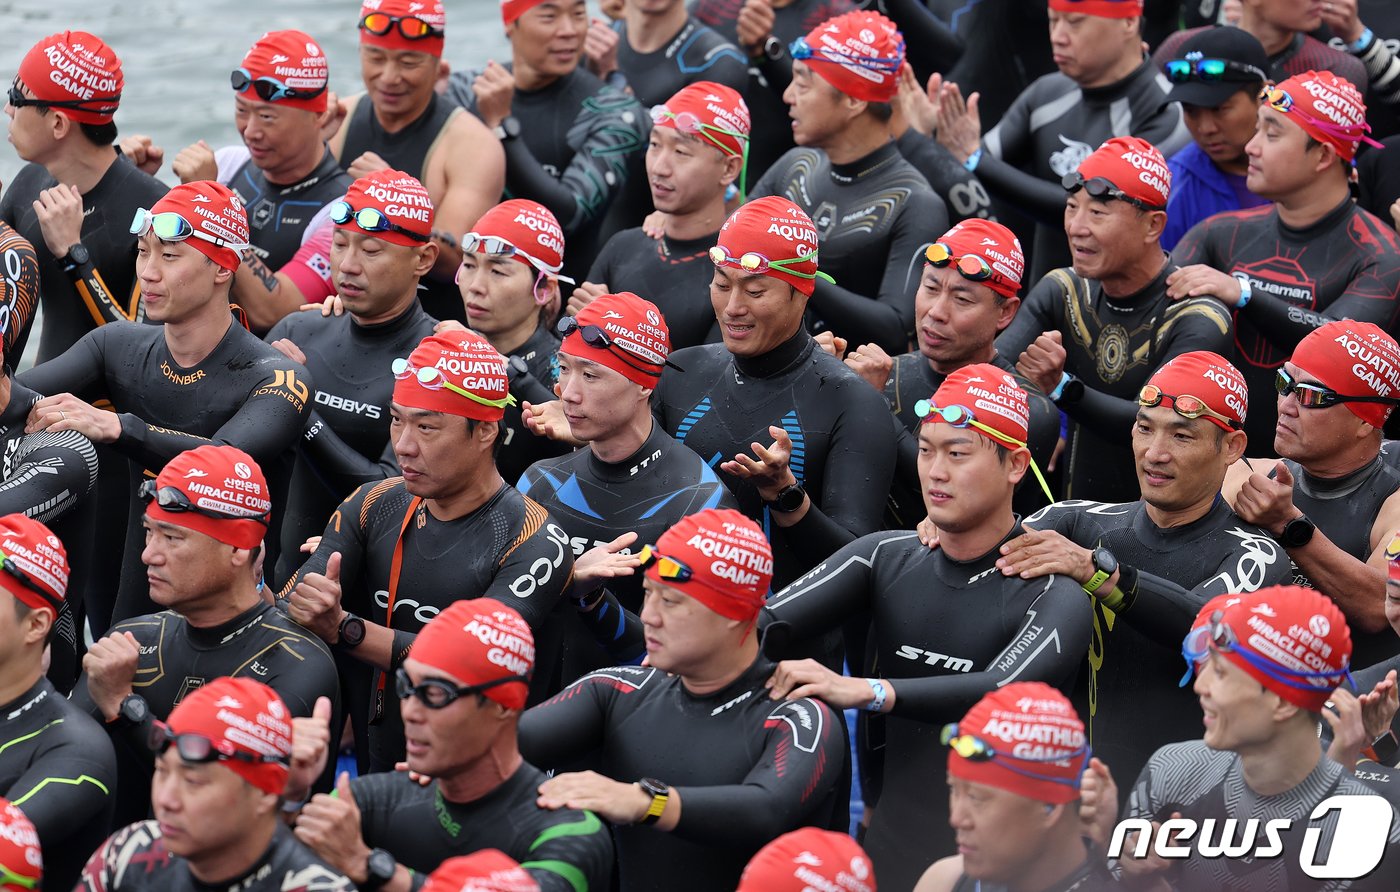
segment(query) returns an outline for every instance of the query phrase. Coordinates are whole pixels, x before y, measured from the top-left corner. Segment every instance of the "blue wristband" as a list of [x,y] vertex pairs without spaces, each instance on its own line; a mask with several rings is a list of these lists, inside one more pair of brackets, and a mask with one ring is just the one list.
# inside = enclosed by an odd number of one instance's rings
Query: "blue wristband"
[[1059,382],[1048,396],[1052,402],[1058,401],[1063,392],[1065,385],[1070,381],[1072,376],[1067,372],[1062,372],[1062,376]]
[[1369,46],[1374,39],[1374,32],[1368,27],[1366,27],[1357,41],[1348,46],[1348,50],[1352,53],[1361,53]]
[[880,679],[872,678],[866,678],[865,680],[872,690],[872,702],[862,708],[866,711],[876,713],[882,712],[887,700],[887,692],[883,683]]
[[965,159],[964,165],[965,169],[971,172],[975,170],[980,162],[984,150],[980,147]]
[[1237,280],[1240,286],[1240,298],[1237,304],[1237,308],[1243,308],[1248,304],[1252,297],[1252,285],[1247,275],[1243,273],[1237,273],[1233,275]]

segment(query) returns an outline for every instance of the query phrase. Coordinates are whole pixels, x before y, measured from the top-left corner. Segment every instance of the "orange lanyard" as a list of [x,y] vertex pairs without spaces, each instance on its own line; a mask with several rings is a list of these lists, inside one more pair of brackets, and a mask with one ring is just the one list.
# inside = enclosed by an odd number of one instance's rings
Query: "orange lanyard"
[[[413,497],[408,506],[395,545],[391,561],[387,597],[387,611],[385,627],[392,629],[393,611],[402,568],[404,535],[423,501],[421,497]],[[388,671],[381,671],[376,694],[376,714],[381,716]]]

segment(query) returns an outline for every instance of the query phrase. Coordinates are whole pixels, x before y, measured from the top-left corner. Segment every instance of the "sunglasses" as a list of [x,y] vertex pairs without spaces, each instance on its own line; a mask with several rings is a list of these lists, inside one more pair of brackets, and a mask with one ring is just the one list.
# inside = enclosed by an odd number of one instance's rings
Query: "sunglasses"
[[502,408],[516,405],[516,397],[508,392],[504,398],[490,399],[477,395],[448,380],[440,369],[432,366],[416,368],[405,358],[396,358],[391,364],[392,373],[397,380],[404,380],[411,377],[416,379],[420,385],[430,390],[446,389],[479,404],[493,408]]
[[1312,409],[1329,407],[1337,404],[1353,402],[1364,403],[1377,403],[1393,406],[1400,405],[1400,399],[1370,395],[1366,396],[1355,396],[1343,395],[1320,384],[1304,383],[1299,381],[1281,367],[1275,373],[1275,388],[1279,397],[1294,396],[1300,407]]
[[1218,424],[1228,430],[1242,430],[1243,424],[1211,409],[1202,398],[1184,394],[1175,396],[1164,393],[1157,385],[1148,384],[1141,389],[1138,396],[1138,405],[1144,408],[1152,408],[1171,400],[1170,406],[1179,416],[1193,420],[1204,417]]
[[377,36],[387,35],[396,26],[401,36],[408,40],[420,40],[445,35],[443,30],[416,16],[394,16],[384,13],[375,12],[365,15],[359,23],[360,29]]
[[156,720],[151,724],[147,740],[148,747],[155,756],[163,756],[173,744],[181,758],[185,763],[202,764],[231,760],[259,764],[276,764],[287,765],[289,760],[284,756],[260,755],[238,751],[225,741],[217,742],[202,735],[191,733],[175,734],[166,723]]
[[813,48],[804,37],[799,37],[789,46],[789,51],[794,59],[804,61],[814,58],[837,64],[856,64],[861,67],[889,74],[897,73],[903,61],[904,42],[901,36],[895,55],[890,56],[876,56],[847,53],[825,48]]
[[268,76],[253,78],[247,68],[238,68],[231,72],[230,81],[233,90],[240,93],[246,90],[251,86],[258,97],[267,102],[273,102],[283,99],[303,100],[315,98],[326,91],[325,85],[315,89],[294,88],[287,86],[284,82]]
[[[937,406],[929,399],[921,399],[915,403],[914,410],[917,417],[924,419],[931,415],[936,415],[951,426],[960,429],[973,428],[986,434],[1000,444],[1014,448],[1028,448],[1026,443],[978,421],[970,408],[962,405]],[[1028,454],[1032,471],[1048,500],[1054,502],[1054,497],[1034,458]]]
[[1272,679],[1291,687],[1306,690],[1338,686],[1344,678],[1353,691],[1357,688],[1346,664],[1336,671],[1306,671],[1290,669],[1260,655],[1240,642],[1232,627],[1223,622],[1224,610],[1214,610],[1205,625],[1193,629],[1183,640],[1182,653],[1187,663],[1187,669],[1178,686],[1183,687],[1190,682],[1198,664],[1205,660],[1212,649],[1221,653],[1235,653],[1256,669]]
[[415,685],[404,668],[400,667],[395,672],[395,689],[399,700],[406,700],[410,697],[415,697],[426,707],[434,710],[443,709],[460,698],[479,693],[494,687],[515,682],[529,682],[528,675],[509,675],[477,685],[457,686],[441,679],[429,678]]
[[657,570],[657,574],[663,581],[684,583],[690,581],[693,577],[693,571],[688,565],[674,558],[668,557],[660,554],[650,545],[645,545],[638,554],[641,568],[645,570],[655,565]]
[[1072,195],[1082,189],[1093,199],[1104,201],[1111,199],[1125,202],[1144,211],[1163,211],[1166,207],[1147,203],[1142,200],[1128,195],[1107,180],[1101,177],[1086,178],[1078,170],[1065,174],[1061,181],[1063,188]]
[[[1168,78],[1172,83],[1186,83],[1194,80],[1209,83],[1228,81],[1250,82],[1255,81],[1268,81],[1264,72],[1254,66],[1225,59],[1211,58],[1185,59],[1167,61],[1163,67]],[[1244,75],[1240,77],[1227,77],[1232,74]]]
[[944,725],[940,733],[940,742],[963,758],[976,762],[995,762],[998,766],[1034,779],[1065,784],[1077,789],[1080,785],[1078,777],[1071,779],[1044,774],[1021,767],[1016,763],[1058,763],[1076,759],[1082,759],[1079,770],[1080,776],[1088,765],[1091,748],[1087,743],[1073,751],[1051,756],[1021,756],[1000,752],[984,739],[968,734],[960,734],[958,723]]
[[818,278],[834,283],[834,279],[824,272],[809,273],[792,269],[792,265],[816,260],[819,251],[814,250],[799,257],[782,260],[771,260],[756,252],[746,252],[736,258],[730,255],[722,246],[717,245],[709,248],[709,256],[713,264],[735,266],[751,274],[766,275],[771,269],[804,279],[814,279]]
[[[9,89],[7,97],[9,105],[16,109],[27,107],[84,110],[102,113],[114,109],[121,98],[120,94],[113,96],[101,96],[83,100],[46,100],[25,96],[18,85],[18,81],[14,81]],[[109,108],[102,104],[111,104]],[[97,103],[97,107],[90,107]]]
[[138,237],[142,237],[153,232],[158,239],[167,242],[179,242],[194,237],[222,247],[227,247],[241,251],[249,246],[245,243],[237,243],[208,234],[193,227],[187,219],[178,213],[172,211],[156,213],[144,208],[138,208],[129,227],[129,233]]
[[344,199],[331,203],[329,214],[332,222],[343,225],[353,219],[357,226],[367,232],[393,231],[407,236],[413,240],[426,243],[431,240],[430,236],[418,233],[393,223],[379,210],[372,208],[355,209]]
[[33,877],[26,877],[14,872],[3,864],[0,864],[0,889],[11,887],[27,890],[39,889],[40,880]]
[[[656,368],[636,364],[631,354],[615,342],[601,326],[590,324],[580,326],[574,316],[567,316],[560,319],[555,328],[562,340],[577,331],[585,344],[595,349],[606,350],[616,356],[631,368],[647,375],[659,378],[662,372]],[[663,363],[665,367],[680,369],[667,359]]]
[[27,571],[22,568],[14,559],[0,550],[0,570],[12,577],[24,588],[38,595],[47,603],[53,606],[57,611],[62,612],[65,603],[60,599],[55,598],[52,594],[40,586]]
[[155,480],[147,479],[141,483],[138,492],[141,499],[149,504],[153,499],[159,508],[172,513],[193,513],[212,518],[224,520],[253,520],[266,525],[270,520],[270,509],[262,512],[246,514],[238,514],[228,513],[202,507],[194,503],[185,492],[173,486],[158,487]]
[[964,279],[975,282],[983,282],[989,280],[996,274],[986,260],[978,255],[966,254],[956,258],[947,244],[936,242],[928,247],[925,252],[926,260],[936,268],[943,268],[952,263]]

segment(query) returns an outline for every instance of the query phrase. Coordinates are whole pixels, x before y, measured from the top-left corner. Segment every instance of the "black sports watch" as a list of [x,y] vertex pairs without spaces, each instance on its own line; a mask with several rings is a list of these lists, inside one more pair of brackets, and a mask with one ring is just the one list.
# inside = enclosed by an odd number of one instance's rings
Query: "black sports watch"
[[367,877],[364,882],[357,884],[360,892],[372,892],[381,888],[393,879],[396,869],[397,863],[393,855],[387,851],[376,847],[369,854],[366,867]]
[[657,822],[664,811],[669,800],[670,786],[662,781],[652,778],[643,778],[638,783],[642,790],[653,798],[647,811],[638,822],[643,825],[649,825]]
[[141,725],[149,718],[150,712],[148,704],[141,695],[132,692],[124,698],[119,706],[118,715],[108,724],[114,728],[126,728]]
[[1099,590],[1118,569],[1118,562],[1116,558],[1107,548],[1101,546],[1094,549],[1092,553],[1092,561],[1094,572],[1091,577],[1082,587],[1085,592],[1092,595]]
[[1315,524],[1305,516],[1299,516],[1285,524],[1281,532],[1274,537],[1285,549],[1303,546],[1310,542],[1316,530]]
[[1070,376],[1060,389],[1059,397],[1052,397],[1053,402],[1057,405],[1072,404],[1078,403],[1084,397],[1085,387],[1084,382],[1076,377]]
[[366,633],[364,620],[348,611],[341,621],[338,628],[339,637],[338,644],[346,649],[353,649],[362,644]]
[[521,126],[519,120],[513,116],[508,116],[502,120],[501,124],[494,128],[493,133],[498,139],[503,141],[515,139],[519,137],[521,130]]
[[81,242],[77,242],[70,246],[67,254],[59,261],[64,272],[69,273],[89,264],[91,260],[90,252]]
[[800,484],[794,483],[781,490],[773,501],[768,503],[773,510],[785,514],[792,513],[798,510],[803,503],[806,494]]

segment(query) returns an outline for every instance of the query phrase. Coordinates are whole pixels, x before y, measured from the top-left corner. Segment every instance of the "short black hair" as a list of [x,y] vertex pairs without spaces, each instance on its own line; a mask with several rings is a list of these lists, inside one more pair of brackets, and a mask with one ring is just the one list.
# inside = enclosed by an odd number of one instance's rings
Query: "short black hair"
[[[80,132],[93,144],[97,146],[109,146],[114,144],[118,135],[118,128],[114,122],[108,122],[104,124],[95,124],[77,122]],[[41,115],[47,115],[51,110],[49,106],[41,105],[35,105]]]
[[466,418],[467,431],[468,437],[473,435],[478,425],[483,424],[495,424],[497,428],[496,436],[492,446],[492,456],[493,462],[497,461],[505,440],[504,429],[504,420],[493,422],[478,421],[470,418]]
[[893,105],[889,102],[885,102],[867,101],[867,111],[879,121],[883,123],[890,121],[893,115]]

